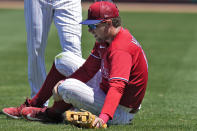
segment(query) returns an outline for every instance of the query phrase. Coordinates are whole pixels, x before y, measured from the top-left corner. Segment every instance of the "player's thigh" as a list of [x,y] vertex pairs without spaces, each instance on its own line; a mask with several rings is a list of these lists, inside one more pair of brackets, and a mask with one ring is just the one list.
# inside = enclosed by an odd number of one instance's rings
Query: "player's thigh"
[[79,24],[82,20],[82,15],[81,0],[62,0],[60,1],[55,1],[57,2],[55,7],[54,8],[54,17],[55,23],[60,23],[65,24],[63,23],[72,24]]
[[100,90],[100,83],[102,79],[101,72],[101,70],[99,70],[94,76],[93,78],[89,80],[86,84],[91,88],[94,88],[95,92],[97,90]]
[[24,0],[24,11],[26,26],[27,35],[28,47],[30,46],[30,48],[40,48],[40,49],[36,51],[44,51],[44,48],[43,48],[46,44],[47,39],[49,30],[50,30],[50,26],[52,22],[53,14],[52,8],[48,3],[41,0]]
[[65,0],[67,1],[63,3],[65,4],[61,4],[61,6],[57,6],[57,8],[55,8],[54,15],[54,23],[58,31],[59,36],[61,45],[63,51],[71,51],[80,56],[81,56],[81,24],[78,24],[82,21],[81,4],[80,0]]

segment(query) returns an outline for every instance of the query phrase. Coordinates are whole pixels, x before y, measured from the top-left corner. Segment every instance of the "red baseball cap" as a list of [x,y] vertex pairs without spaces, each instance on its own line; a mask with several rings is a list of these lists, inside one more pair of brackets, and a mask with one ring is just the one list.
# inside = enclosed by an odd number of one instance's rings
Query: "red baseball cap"
[[102,21],[110,18],[114,18],[119,16],[119,11],[117,7],[114,3],[106,1],[98,1],[100,2],[96,2],[92,4],[91,4],[88,10],[88,19],[85,20],[80,23],[81,24],[88,25],[92,24],[96,24]]

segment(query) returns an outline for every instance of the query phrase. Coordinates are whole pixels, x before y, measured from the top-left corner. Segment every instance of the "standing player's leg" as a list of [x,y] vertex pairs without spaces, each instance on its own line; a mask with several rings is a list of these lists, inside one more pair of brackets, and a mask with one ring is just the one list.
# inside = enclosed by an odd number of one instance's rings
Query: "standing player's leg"
[[[24,10],[26,26],[27,36],[27,40],[28,60],[28,78],[31,90],[31,97],[34,97],[37,93],[41,87],[46,77],[45,65],[44,58],[44,53],[47,41],[47,38],[50,27],[52,20],[52,8],[47,4],[49,3],[44,3],[43,1],[37,0],[24,0]],[[1,111],[8,116],[16,119],[21,118],[21,111],[24,107],[31,106],[32,106],[31,100],[27,99],[25,102],[18,107],[15,107],[5,108]]]
[[31,89],[31,97],[35,96],[41,87],[46,77],[45,62],[44,57],[48,34],[52,20],[52,9],[48,3],[40,1],[41,0],[25,0],[24,3],[25,18],[27,35],[27,40],[28,60],[28,78]]
[[[51,7],[53,8],[53,12],[54,22],[57,28],[63,52],[69,52],[67,53],[65,54],[63,53],[56,56],[55,64],[56,68],[54,71],[53,69],[49,72],[53,72],[47,75],[49,75],[53,74],[55,72],[56,76],[59,76],[54,78],[53,77],[49,77],[47,76],[47,78],[42,88],[36,96],[36,99],[32,99],[32,101],[35,101],[36,105],[39,103],[38,105],[42,104],[45,100],[51,96],[51,89],[53,88],[54,84],[58,78],[62,78],[62,76],[58,75],[57,70],[63,75],[66,77],[70,75],[68,74],[64,74],[64,70],[59,69],[63,67],[60,66],[65,66],[60,62],[65,61],[69,61],[70,56],[66,54],[73,53],[78,56],[81,57],[81,29],[81,25],[78,23],[82,21],[81,6],[81,1],[79,0],[62,0],[60,1],[51,1]],[[75,63],[71,64],[72,62],[72,58],[69,65],[71,65],[74,67],[68,67],[67,71],[71,73],[72,73],[81,66],[84,61],[85,60],[81,60],[83,61],[82,63],[80,59],[76,64],[80,66],[75,66]],[[60,57],[68,57],[68,59],[61,60]],[[49,89],[48,93],[44,92]],[[70,54],[71,57],[73,55],[71,54]],[[43,12],[45,11],[44,9]]]
[[[57,5],[53,8],[55,8],[54,17],[54,21],[56,28],[57,28],[63,52],[69,51],[81,57],[81,24],[79,24],[82,20],[81,4],[81,0],[63,0],[61,1],[55,1],[58,2],[54,4]],[[63,3],[65,4],[62,4]]]

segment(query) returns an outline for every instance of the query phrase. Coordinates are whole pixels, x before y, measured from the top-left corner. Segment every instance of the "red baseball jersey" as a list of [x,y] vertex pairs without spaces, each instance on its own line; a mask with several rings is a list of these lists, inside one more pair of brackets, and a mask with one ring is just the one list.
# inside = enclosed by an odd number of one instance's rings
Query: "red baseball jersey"
[[147,60],[145,54],[140,45],[134,37],[130,34],[128,30],[121,28],[121,29],[114,39],[111,44],[103,43],[96,43],[91,53],[91,54],[83,65],[83,66],[78,69],[71,77],[78,79],[84,82],[86,82],[92,78],[99,69],[101,69],[102,75],[102,81],[100,84],[100,88],[106,93],[106,97],[101,113],[108,114],[112,119],[116,109],[119,104],[127,107],[137,109],[140,105],[144,97],[145,92],[147,84],[148,76],[148,65]]

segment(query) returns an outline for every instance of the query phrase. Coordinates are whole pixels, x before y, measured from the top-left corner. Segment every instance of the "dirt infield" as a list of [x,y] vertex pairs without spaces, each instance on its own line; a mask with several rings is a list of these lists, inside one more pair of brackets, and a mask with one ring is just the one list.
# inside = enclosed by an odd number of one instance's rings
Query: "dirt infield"
[[[142,12],[169,12],[186,13],[197,13],[197,4],[166,4],[162,3],[158,4],[154,3],[116,3],[120,11],[125,11]],[[23,2],[19,1],[0,1],[0,8],[13,9],[20,9],[24,8],[23,6]],[[90,4],[91,3],[82,2],[82,6],[84,10],[87,10]]]

